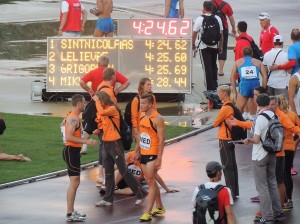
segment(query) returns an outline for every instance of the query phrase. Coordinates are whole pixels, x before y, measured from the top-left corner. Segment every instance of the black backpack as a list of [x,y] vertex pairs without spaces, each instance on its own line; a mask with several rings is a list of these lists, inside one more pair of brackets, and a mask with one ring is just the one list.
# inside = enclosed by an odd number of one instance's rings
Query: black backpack
[[258,114],[261,115],[268,119],[268,127],[265,139],[263,140],[260,138],[263,148],[269,153],[277,153],[281,151],[283,146],[284,136],[284,129],[280,122],[279,122],[278,118],[274,113],[274,117],[272,119],[268,114],[264,113]]
[[226,20],[226,17],[224,13],[222,12],[222,8],[228,3],[224,1],[221,1],[223,2],[219,5],[216,5],[218,4],[214,1],[212,2],[214,3],[213,6],[212,14],[216,15],[220,17],[222,21],[223,27],[224,29],[224,20]]
[[248,41],[251,45],[252,51],[253,51],[253,55],[252,57],[261,61],[263,61],[264,56],[262,51],[259,48],[254,41],[255,40],[250,41],[247,37],[242,37],[239,39],[243,39]]
[[[131,130],[132,128],[131,112],[131,107],[133,99],[136,97],[138,98],[138,105],[140,104],[140,99],[139,95],[137,95],[133,97],[127,104],[125,108],[124,117],[124,119],[127,124],[130,128]],[[138,112],[140,108],[138,107],[138,111],[136,112]]]
[[6,128],[6,126],[5,122],[1,116],[0,117],[0,134],[1,136],[4,132]]
[[[225,120],[224,122],[225,123],[227,138],[229,135],[228,136],[228,131],[230,132],[232,140],[235,141],[245,139],[247,138],[247,130],[242,128],[243,127],[236,126],[232,126],[230,130],[229,126],[226,124]],[[228,103],[224,105],[227,106],[231,106],[233,108],[234,112],[234,118],[241,121],[245,121],[243,117],[241,112],[240,112],[238,108],[231,103]]]
[[220,184],[215,187],[216,188],[206,189],[204,184],[203,184],[198,187],[199,188],[199,192],[197,193],[196,200],[195,210],[193,213],[193,224],[206,224],[210,221],[213,220],[215,224],[221,224],[222,220],[224,219],[226,215],[225,211],[224,210],[224,215],[225,216],[221,217],[220,216],[216,217],[216,213],[219,214],[218,205],[218,193],[222,188],[223,190],[224,186]]
[[[95,102],[94,100],[90,100],[92,101],[88,102],[85,108],[83,113],[82,114],[82,118],[83,128],[88,134],[92,134],[94,130],[96,130],[98,127],[98,125],[96,121],[95,122],[97,110],[96,107]],[[104,85],[97,91],[101,91],[101,89],[108,88],[110,87]]]
[[132,136],[130,128],[125,121],[122,114],[120,110],[118,110],[120,118],[120,130],[117,126],[113,120],[113,116],[108,116],[108,117],[111,121],[121,137],[121,140],[125,151],[126,151],[130,150],[132,142],[133,142]]
[[203,29],[201,35],[201,41],[205,44],[209,46],[217,45],[221,38],[220,28],[219,23],[214,14],[211,15],[202,15],[203,19],[202,26]]

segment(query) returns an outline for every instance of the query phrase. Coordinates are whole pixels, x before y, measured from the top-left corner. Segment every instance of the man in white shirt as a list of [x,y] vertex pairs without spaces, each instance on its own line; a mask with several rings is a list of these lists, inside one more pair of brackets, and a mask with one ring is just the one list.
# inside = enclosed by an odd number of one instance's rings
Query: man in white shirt
[[[212,1],[204,1],[203,6],[203,15],[198,17],[195,22],[193,29],[192,40],[193,46],[193,50],[196,50],[196,46],[195,44],[196,38],[199,32],[201,37],[201,41],[199,46],[200,48],[205,71],[207,90],[216,90],[218,86],[218,81],[217,83],[218,76],[217,57],[218,53],[222,53],[223,49],[223,28],[222,21],[220,17],[215,15],[212,15],[213,5]],[[204,22],[209,20],[212,19],[215,21],[213,25],[208,27],[215,27],[213,28],[207,29]],[[210,36],[207,38],[205,37]],[[218,35],[218,37],[215,36]]]
[[261,140],[266,138],[266,134],[268,129],[268,119],[263,116],[258,116],[262,113],[266,113],[270,118],[273,118],[275,114],[269,109],[270,99],[267,94],[259,94],[256,100],[258,107],[258,112],[255,120],[254,131],[254,137],[250,139],[243,140],[244,144],[253,143],[252,154],[252,162],[254,178],[257,190],[259,194],[260,202],[260,209],[262,216],[255,219],[254,222],[255,223],[273,224],[274,221],[281,221],[285,219],[281,206],[280,202],[275,173],[276,159],[276,154],[265,151],[262,145]]
[[268,94],[274,96],[278,95],[283,94],[287,97],[287,87],[289,79],[289,75],[287,71],[286,70],[282,70],[270,71],[270,67],[274,64],[283,64],[287,62],[288,62],[288,57],[287,53],[282,50],[284,41],[282,36],[277,34],[274,38],[274,48],[273,48],[264,55],[264,58],[263,63],[266,67],[268,74],[269,80],[268,78],[267,89]]

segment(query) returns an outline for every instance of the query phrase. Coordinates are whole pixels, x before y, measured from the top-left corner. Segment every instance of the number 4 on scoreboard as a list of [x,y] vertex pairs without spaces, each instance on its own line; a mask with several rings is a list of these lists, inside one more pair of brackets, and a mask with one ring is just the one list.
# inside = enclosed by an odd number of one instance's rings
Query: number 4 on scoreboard
[[174,81],[178,86],[179,87],[183,86],[184,87],[188,86],[187,85],[186,81],[187,83],[186,78],[179,77],[175,77],[174,80]]

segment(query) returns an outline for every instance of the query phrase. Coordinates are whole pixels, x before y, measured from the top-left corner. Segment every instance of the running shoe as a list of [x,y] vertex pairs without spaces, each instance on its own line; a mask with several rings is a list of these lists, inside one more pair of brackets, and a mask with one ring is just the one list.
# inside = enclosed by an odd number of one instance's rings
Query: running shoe
[[254,197],[250,198],[251,202],[258,202],[259,204],[260,201],[259,196]]
[[97,202],[94,204],[96,208],[97,207],[102,207],[110,206],[114,205],[110,202],[104,201],[106,200],[102,200],[98,202]]
[[156,208],[152,210],[151,215],[154,216],[159,214],[160,215],[167,213],[166,212],[165,208]]
[[286,212],[291,210],[292,208],[293,210],[293,202],[290,200],[287,201],[289,202],[284,203],[282,207],[283,211]]
[[297,175],[298,173],[294,168],[293,166],[291,169],[291,175]]
[[277,222],[281,222],[285,220],[286,218],[283,212],[280,213],[275,215],[274,216],[274,221]]
[[98,178],[96,182],[96,186],[99,187],[105,187],[105,180],[102,176],[101,178]]
[[77,215],[82,217],[86,217],[86,214],[82,213],[79,212],[74,210],[73,213]]
[[262,218],[256,219],[254,220],[254,224],[274,224],[273,220],[265,220],[267,219],[260,217]]
[[86,220],[86,216],[82,216],[78,215],[81,214],[75,211],[74,211],[70,214],[72,215],[66,215],[66,221],[71,222],[82,222]]
[[142,222],[151,221],[152,219],[152,215],[150,213],[146,212],[141,216],[140,216],[139,220]]

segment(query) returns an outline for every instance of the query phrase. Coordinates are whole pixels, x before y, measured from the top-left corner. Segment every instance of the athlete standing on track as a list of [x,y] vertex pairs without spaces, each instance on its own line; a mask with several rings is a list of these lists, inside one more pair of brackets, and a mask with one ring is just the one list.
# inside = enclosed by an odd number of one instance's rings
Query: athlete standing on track
[[67,193],[67,210],[66,221],[83,221],[86,219],[86,215],[78,212],[74,210],[74,203],[77,189],[80,183],[80,151],[83,143],[84,144],[94,145],[98,142],[92,139],[82,139],[82,125],[79,116],[83,111],[85,106],[85,100],[83,96],[76,93],[71,100],[73,108],[72,110],[63,121],[65,128],[65,146],[63,150],[63,158],[66,163],[68,168],[68,172],[70,183]]
[[[144,214],[140,217],[140,221],[150,221],[152,217],[158,214],[163,214],[166,212],[164,208],[161,200],[160,191],[157,184],[156,179],[157,171],[161,168],[165,137],[165,129],[164,120],[153,107],[154,99],[153,94],[146,93],[141,96],[140,105],[141,112],[145,112],[145,116],[141,117],[139,128],[139,136],[140,141],[138,141],[135,150],[137,156],[141,155],[141,159],[142,169],[144,173],[146,181],[149,186],[149,192],[148,205],[146,210]],[[156,207],[153,211],[152,209],[155,201]]]

